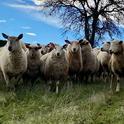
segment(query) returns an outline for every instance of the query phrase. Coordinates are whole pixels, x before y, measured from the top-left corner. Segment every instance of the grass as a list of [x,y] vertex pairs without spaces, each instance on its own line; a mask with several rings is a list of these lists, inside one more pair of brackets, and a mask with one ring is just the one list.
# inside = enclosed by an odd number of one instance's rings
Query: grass
[[34,88],[31,91],[28,87],[18,88],[18,89],[15,93],[13,92],[7,92],[3,90],[0,91],[0,124],[124,124],[124,87],[122,83],[122,88],[120,93],[112,95],[109,92],[109,85],[102,82],[97,82],[92,84],[92,83],[85,85],[81,85],[77,84],[72,88],[65,90],[61,91],[61,93],[57,95],[57,94],[50,92],[47,91],[42,84],[36,84]]

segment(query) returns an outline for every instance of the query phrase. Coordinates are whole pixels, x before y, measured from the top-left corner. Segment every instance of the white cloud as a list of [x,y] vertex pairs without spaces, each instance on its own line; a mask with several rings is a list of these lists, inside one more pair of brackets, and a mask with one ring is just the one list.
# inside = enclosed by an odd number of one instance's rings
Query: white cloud
[[[58,28],[62,28],[62,25],[60,24],[60,20],[57,18],[53,16],[46,16],[41,12],[46,10],[43,10],[43,7],[34,5],[30,5],[20,4],[7,4],[9,3],[5,4],[10,7],[20,9],[26,13],[32,16],[32,18],[37,20],[40,21],[44,22],[45,23],[53,26]],[[34,1],[36,0],[32,0]]]
[[43,10],[43,7],[34,5],[30,5],[22,4],[13,4],[7,3],[9,4],[5,4],[8,6],[14,8],[26,9],[27,11],[27,9],[29,10],[33,10],[36,11],[34,10],[39,11]]
[[39,5],[43,5],[46,0],[31,0],[35,3],[33,4]]
[[6,23],[8,21],[3,19],[2,19],[1,18],[0,23]]
[[17,2],[22,3],[26,3],[26,1],[22,0],[16,0]]
[[38,34],[31,32],[29,32],[25,34],[32,36],[36,36]]
[[25,29],[31,29],[31,27],[29,26],[23,26],[20,28]]
[[36,18],[34,19],[38,19],[36,20],[41,21],[52,26],[54,26],[58,28],[62,28],[62,26],[59,19],[53,16],[47,16],[43,14],[39,13],[32,13],[32,16]]

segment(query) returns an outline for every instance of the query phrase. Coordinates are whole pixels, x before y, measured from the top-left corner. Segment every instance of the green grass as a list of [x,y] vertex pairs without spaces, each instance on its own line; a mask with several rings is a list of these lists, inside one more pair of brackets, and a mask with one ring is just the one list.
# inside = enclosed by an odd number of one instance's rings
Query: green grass
[[3,90],[0,91],[0,124],[124,124],[124,87],[122,84],[122,88],[120,93],[112,95],[109,92],[109,85],[102,82],[97,82],[92,84],[92,83],[86,85],[82,85],[76,84],[73,88],[66,90],[61,91],[61,93],[57,95],[57,94],[50,92],[47,91],[42,84],[38,84],[31,90],[28,88],[18,88],[18,89],[15,93],[13,92],[7,92]]

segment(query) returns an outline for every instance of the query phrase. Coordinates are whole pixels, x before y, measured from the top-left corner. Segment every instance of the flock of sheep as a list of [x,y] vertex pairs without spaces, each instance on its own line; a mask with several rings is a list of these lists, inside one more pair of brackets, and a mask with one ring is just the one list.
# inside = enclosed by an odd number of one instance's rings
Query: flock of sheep
[[[67,87],[72,85],[73,81],[78,82],[86,82],[90,81],[91,82],[97,79],[103,78],[106,83],[109,76],[110,78],[110,88],[115,92],[120,92],[120,78],[124,76],[124,46],[122,41],[114,40],[110,42],[105,42],[101,48],[92,48],[90,42],[85,39],[77,41],[73,41],[65,40],[65,44],[62,46],[51,42],[46,45],[39,45],[41,44],[33,45],[22,42],[23,34],[21,34],[17,37],[13,36],[9,36],[3,33],[2,32],[2,36],[7,40],[1,40],[0,42],[1,46],[0,51],[0,80],[5,81],[7,88],[11,88],[15,86],[12,82],[12,78],[16,79],[17,85],[21,79],[25,85],[28,81],[32,86],[38,78],[40,78],[45,81],[48,86],[49,90],[56,91],[54,92],[58,93],[60,88],[66,85]],[[116,80],[113,78],[116,77]]]

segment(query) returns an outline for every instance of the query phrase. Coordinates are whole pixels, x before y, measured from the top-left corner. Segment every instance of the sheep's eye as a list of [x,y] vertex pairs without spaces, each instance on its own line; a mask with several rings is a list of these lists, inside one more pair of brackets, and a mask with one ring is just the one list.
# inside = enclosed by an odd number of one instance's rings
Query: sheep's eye
[[86,44],[83,43],[80,45],[84,46]]
[[36,47],[35,50],[38,50]]

